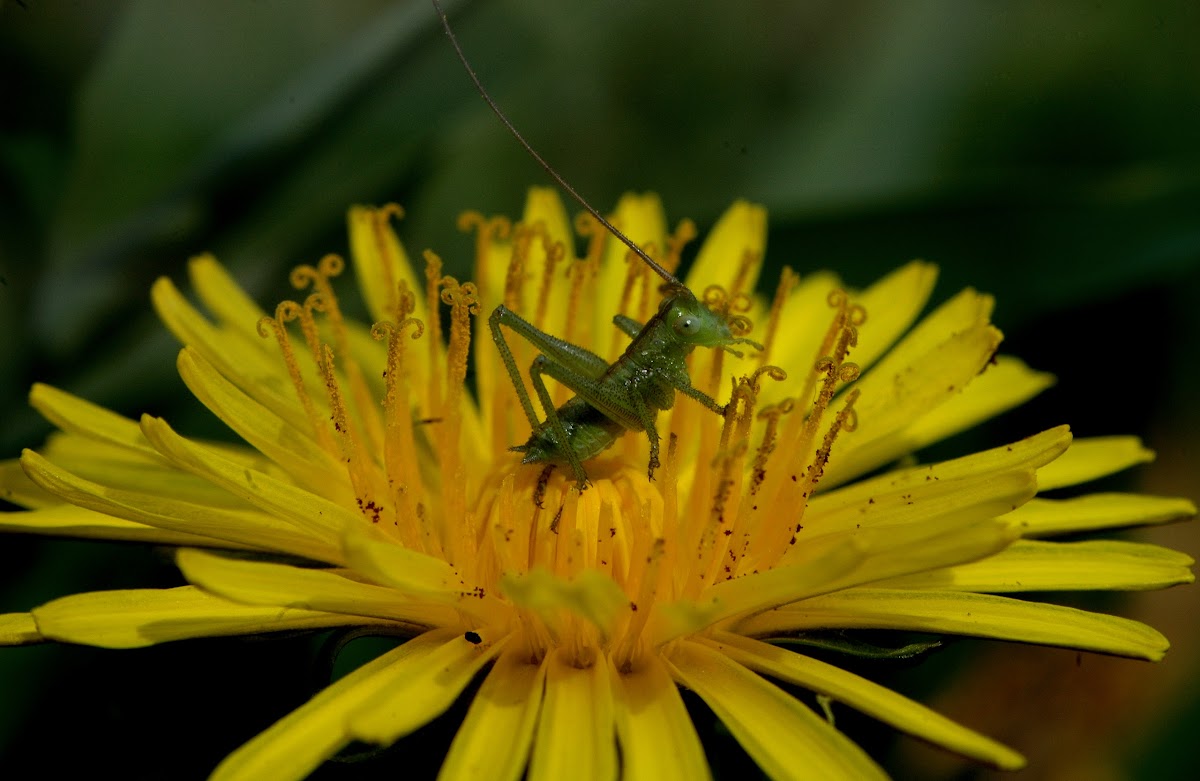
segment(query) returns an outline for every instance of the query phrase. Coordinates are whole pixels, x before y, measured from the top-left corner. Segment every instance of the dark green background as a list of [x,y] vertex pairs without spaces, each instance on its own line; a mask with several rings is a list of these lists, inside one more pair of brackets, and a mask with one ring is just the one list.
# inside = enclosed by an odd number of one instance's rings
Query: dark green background
[[[689,215],[705,229],[735,196],[765,203],[772,214],[768,265],[835,269],[859,285],[916,256],[941,265],[940,298],[969,283],[996,294],[1006,348],[1061,379],[1041,400],[937,452],[963,452],[1067,421],[1081,434],[1136,433],[1159,451],[1160,461],[1110,486],[1194,496],[1200,423],[1195,343],[1200,335],[1200,7],[1194,1],[1160,2],[576,2],[447,2],[480,76],[535,146],[602,209],[630,188],[658,191],[673,221]],[[286,269],[345,248],[344,213],[349,203],[399,201],[410,213],[400,228],[411,249],[435,247],[454,271],[468,263],[471,244],[452,227],[460,209],[516,213],[527,185],[547,181],[474,94],[426,2],[63,2],[6,0],[0,14],[0,458],[40,442],[48,429],[23,401],[32,380],[50,381],[128,414],[162,413],[190,434],[220,435],[173,374],[175,345],[155,323],[146,298],[151,281],[164,273],[182,283],[187,256],[212,249],[266,306],[287,295]],[[307,696],[315,642],[303,637],[196,642],[126,653],[50,646],[0,650],[0,774],[32,761],[48,776],[91,766],[138,778],[201,778],[219,758]],[[962,641],[922,665],[859,665],[863,673],[926,699],[1030,753],[1034,766],[1019,778],[1190,778],[1200,714],[1200,647],[1192,588],[1091,604],[1153,621],[1176,643],[1161,666]],[[0,612],[21,610],[80,589],[172,585],[178,578],[166,557],[134,547],[0,537]],[[901,778],[955,778],[964,770],[839,710],[840,723]],[[435,767],[454,717],[389,757],[326,777],[393,777],[402,768]],[[721,777],[739,777],[745,761],[700,708],[696,716]],[[1194,553],[1200,547],[1190,527],[1176,525],[1156,538]]]

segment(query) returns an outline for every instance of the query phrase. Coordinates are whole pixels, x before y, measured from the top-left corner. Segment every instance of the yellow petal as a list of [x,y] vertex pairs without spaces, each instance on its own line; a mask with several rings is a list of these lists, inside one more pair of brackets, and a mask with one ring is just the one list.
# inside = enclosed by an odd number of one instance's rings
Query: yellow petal
[[39,632],[32,613],[9,613],[0,615],[0,645],[8,646],[23,645],[43,642],[45,638]]
[[464,638],[463,632],[439,630],[427,633],[407,643],[404,647],[413,646],[408,654],[394,662],[387,670],[385,679],[377,681],[376,692],[351,710],[346,721],[348,733],[358,740],[386,745],[422,726],[445,711],[451,705],[480,669],[504,647],[505,638],[495,641],[485,638],[480,644],[473,644]]
[[257,324],[266,314],[244,291],[212,255],[204,254],[191,259],[188,264],[188,272],[192,287],[204,305],[222,324],[239,331],[249,340],[258,340]]
[[344,503],[353,498],[346,481],[329,478],[344,472],[344,467],[301,430],[260,404],[223,377],[212,365],[191,348],[185,348],[179,352],[177,364],[181,378],[196,397],[211,411],[244,439],[281,467],[300,484],[323,490],[326,497]]
[[[885,375],[895,374],[902,367],[919,364],[921,356],[928,354],[953,335],[976,329],[982,324],[989,323],[995,300],[968,287],[940,305],[931,313],[925,317],[890,350],[875,368]],[[863,328],[870,328],[870,312]]]
[[705,643],[729,658],[758,672],[823,694],[917,737],[970,758],[1007,770],[1021,769],[1026,762],[1018,753],[935,712],[891,690],[832,665],[765,643],[722,631]]
[[142,419],[142,429],[156,449],[180,468],[208,479],[251,504],[294,525],[297,530],[331,545],[336,545],[343,529],[363,522],[361,516],[304,489],[286,483],[260,471],[247,468],[232,461],[210,448],[178,435],[164,420],[146,415]]
[[35,452],[27,450],[22,454],[22,464],[31,478],[42,487],[60,496],[72,504],[101,513],[168,531],[199,535],[230,543],[235,547],[245,547],[289,553],[310,558],[340,563],[340,550],[302,532],[270,515],[253,510],[237,510],[195,504],[155,495],[110,488],[86,481],[60,469]]
[[890,629],[987,637],[1010,641],[1054,645],[1158,661],[1170,646],[1165,637],[1149,626],[1123,618],[1054,605],[1023,601],[1005,597],[950,591],[915,591],[868,588],[858,588],[812,598],[798,604],[750,618],[737,627],[740,634],[765,636],[791,630],[850,628]]
[[242,510],[252,509],[244,501],[208,481],[175,468],[156,453],[150,456],[72,434],[59,433],[51,437],[39,453],[59,468],[85,480],[114,489],[127,490],[203,505]]
[[31,481],[22,468],[18,459],[0,461],[0,499],[27,509],[43,508],[59,504],[62,500],[57,496],[43,489]]
[[[760,398],[762,404],[773,404],[798,393],[806,377],[821,356],[818,352],[833,316],[833,311],[827,303],[831,292],[842,287],[841,279],[829,272],[820,271],[810,275],[802,276],[785,301],[767,362],[782,367],[789,372],[789,382],[765,383]],[[755,321],[754,339],[765,333],[766,324]]]
[[411,601],[392,589],[352,580],[333,571],[218,556],[194,549],[183,549],[176,554],[177,564],[189,582],[209,592],[243,604],[298,608],[393,620],[425,628],[458,622],[458,615],[443,606]]
[[[592,331],[597,337],[598,354],[605,355],[614,329],[611,317],[621,312],[620,298],[629,267],[626,261],[628,247],[611,237],[606,243],[596,288],[597,300],[595,308],[596,318]],[[627,193],[622,195],[611,218],[616,226],[640,247],[655,244],[661,254],[665,246],[667,232],[666,219],[661,202],[657,195]],[[650,315],[657,304],[657,295],[652,295]],[[636,258],[631,262],[641,264]],[[652,287],[658,284],[652,279]],[[625,312],[635,317],[635,313]]]
[[1156,524],[1196,515],[1196,505],[1188,499],[1129,494],[1106,493],[1089,495],[1065,500],[1035,498],[1006,517],[1025,536],[1041,536],[1137,525]]
[[[527,226],[542,224],[551,243],[560,243],[565,251],[563,257],[553,269],[554,276],[561,280],[564,276],[567,268],[574,259],[574,235],[569,217],[557,190],[549,187],[529,187],[521,221]],[[524,271],[528,280],[526,306],[528,316],[534,316],[538,307],[538,300],[547,281],[546,274],[547,254],[545,244],[539,239],[530,244],[524,266]],[[556,281],[553,288],[555,292],[546,298],[546,313],[540,327],[548,333],[561,336],[565,331],[565,325],[568,315],[569,296],[564,293],[569,288]]]
[[1018,406],[1052,385],[1055,379],[1052,375],[1033,371],[1020,361],[1009,356],[997,356],[994,365],[988,365],[963,388],[961,393],[950,396],[937,406],[924,410],[903,427],[889,434],[861,443],[854,451],[854,460],[872,467],[886,464]]
[[1161,546],[1121,541],[1098,540],[1071,543],[1019,541],[1000,553],[972,563],[926,571],[879,583],[879,587],[913,589],[948,589],[979,592],[1004,592],[1082,590],[1149,590],[1195,581],[1189,567],[1195,562],[1189,556]]
[[864,368],[870,365],[890,347],[905,330],[909,328],[927,302],[938,276],[937,266],[921,261],[912,261],[880,279],[860,294],[852,297],[854,302],[864,307],[867,313],[867,320],[859,330],[858,344],[852,354],[852,360]]
[[414,317],[427,322],[423,279],[419,281],[403,245],[387,220],[383,210],[362,206],[352,206],[347,215],[351,254],[359,284],[372,322],[394,321],[396,316],[394,310],[399,283],[403,280],[414,297]]
[[699,601],[682,600],[656,607],[650,626],[653,643],[658,645],[739,614],[760,610],[794,601],[816,593],[823,593],[836,579],[853,571],[864,559],[864,553],[849,537],[831,537],[807,546],[792,564],[720,582],[706,590]]
[[528,760],[535,727],[539,715],[545,678],[545,665],[530,663],[525,652],[509,650],[499,657],[472,701],[464,721],[456,735],[438,776],[439,781],[459,781],[463,779],[487,778],[496,781],[517,781],[522,778]]
[[609,667],[602,658],[583,670],[567,662],[562,653],[553,653],[545,659],[546,674],[545,691],[527,781],[558,781],[569,778],[578,781],[609,781],[617,778],[617,762],[614,718]]
[[[814,499],[810,515],[806,514],[804,528],[797,538],[802,542],[823,534],[849,532],[864,529],[869,532],[881,526],[913,525],[930,533],[957,523],[964,523],[1008,513],[1033,497],[1037,487],[1033,470],[1017,470],[975,476],[907,484],[903,482],[896,488],[868,493],[853,504],[843,502],[850,497],[837,497],[836,502],[818,504]],[[784,560],[789,561],[801,545],[796,545],[789,551]],[[877,489],[885,487],[877,484],[873,487]]]
[[475,589],[466,583],[456,569],[444,560],[409,549],[389,540],[378,538],[364,527],[349,529],[343,544],[346,558],[352,568],[381,584],[387,585],[410,598],[434,601],[452,606],[483,623],[490,623],[489,618],[506,609],[497,596]]
[[868,448],[873,441],[902,429],[917,417],[957,396],[980,372],[995,352],[1002,338],[1000,333],[983,318],[969,328],[955,333],[908,363],[896,365],[891,353],[854,386],[861,394],[856,410],[859,425],[853,435],[838,440],[839,448],[826,469],[824,485],[835,485],[877,467],[878,454],[872,454]]
[[387,624],[377,619],[347,617],[339,614],[271,607],[259,607],[240,605],[206,593],[189,585],[171,589],[120,590],[82,593],[57,599],[32,611],[41,633],[48,639],[111,648],[136,648],[169,641],[202,637],[251,634],[274,631],[312,629],[351,625]]
[[443,630],[420,636],[362,666],[328,686],[303,705],[242,746],[221,763],[209,781],[259,781],[266,778],[275,781],[299,781],[351,741],[346,725],[348,715],[408,670],[406,662],[442,645],[452,634]]
[[935,488],[941,484],[958,480],[971,481],[985,481],[1006,472],[1037,469],[1062,454],[1071,443],[1071,435],[1067,426],[1060,426],[1010,444],[944,462],[891,471],[814,497],[810,502],[806,516],[816,528],[847,528],[846,513],[870,514],[876,495],[888,495],[914,490],[923,486]]
[[128,541],[164,545],[185,545],[247,549],[246,545],[190,533],[157,528],[140,523],[122,519],[74,505],[62,503],[32,511],[0,513],[0,530],[81,538]]
[[701,697],[764,772],[774,781],[821,779],[825,781],[878,779],[885,781],[887,776],[859,747],[793,697],[726,656],[705,645],[685,641],[677,645],[667,660],[674,677]]
[[674,681],[658,659],[653,656],[636,670],[625,672],[611,671],[617,728],[620,741],[623,776],[628,781],[703,781],[712,777],[701,743]]
[[887,545],[885,541],[895,529],[880,530],[880,535],[866,541],[874,550],[868,554],[856,569],[844,575],[829,585],[831,590],[848,588],[884,579],[923,571],[932,568],[973,561],[993,555],[1007,547],[1015,538],[1015,534],[1001,520],[987,519],[971,523],[954,523],[944,532],[931,535],[924,539],[907,540],[907,529],[902,531],[894,545]]
[[1144,448],[1137,437],[1123,436],[1112,436],[1080,439],[1075,440],[1066,454],[1039,470],[1038,478],[1041,491],[1083,483],[1118,472],[1138,464],[1150,462],[1154,459],[1154,452]]
[[568,252],[572,252],[574,243],[574,234],[570,218],[557,189],[552,187],[535,187],[528,188],[522,219],[527,224],[543,223],[552,241],[563,243]]
[[723,213],[707,235],[687,276],[686,283],[699,297],[708,285],[718,284],[728,292],[732,289],[746,253],[749,252],[756,261],[741,286],[741,291],[746,294],[754,290],[767,242],[767,214],[763,206],[738,199]]
[[30,404],[49,421],[60,429],[128,449],[157,460],[156,455],[135,422],[66,392],[48,385],[37,383],[32,387],[29,398]]
[[612,636],[617,618],[628,612],[629,598],[610,576],[595,570],[585,570],[569,581],[553,574],[541,566],[526,573],[501,577],[501,589],[514,605],[534,612],[542,620],[551,626],[560,625],[559,611],[566,611],[594,625],[604,640]]
[[[151,288],[152,303],[161,320],[183,345],[192,347],[223,374],[265,406],[299,427],[309,426],[307,419],[298,401],[280,352],[273,339],[244,337],[240,331],[222,330],[208,321],[191,305],[170,280],[164,277],[157,280]],[[303,351],[296,355],[304,370],[312,367],[311,358]],[[324,393],[312,392],[312,396],[319,409],[324,409]],[[314,377],[312,390],[318,390],[315,370],[309,370],[303,376]]]
[[915,419],[905,432],[910,442],[915,443],[915,449],[971,427],[1023,403],[1055,383],[1053,374],[1033,370],[1017,357],[999,354],[988,366],[964,388],[963,392]]

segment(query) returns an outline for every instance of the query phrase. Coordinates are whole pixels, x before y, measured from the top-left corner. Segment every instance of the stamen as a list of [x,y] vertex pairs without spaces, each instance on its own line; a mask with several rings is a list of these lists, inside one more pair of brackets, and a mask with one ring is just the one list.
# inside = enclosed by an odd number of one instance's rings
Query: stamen
[[661,264],[668,273],[674,275],[680,264],[683,248],[698,235],[696,225],[689,219],[683,219],[677,224],[675,232],[667,238],[667,253]]
[[[461,456],[461,410],[470,339],[470,316],[479,314],[477,290],[472,283],[459,284],[453,277],[445,277],[440,280],[442,302],[451,307],[449,340],[447,348],[447,373],[446,396],[440,409],[442,421],[435,435],[441,467],[442,482],[441,486],[445,519],[463,519],[468,517],[466,504],[467,476]],[[472,523],[462,522],[455,525],[453,538],[445,541],[450,562],[465,561],[468,553],[466,546],[473,544],[477,531]],[[428,266],[440,266],[441,262],[431,250],[425,250],[425,256]]]
[[613,654],[613,663],[620,672],[630,672],[634,669],[636,661],[643,651],[642,634],[650,616],[659,590],[666,550],[665,540],[659,538],[654,540],[649,552],[646,556],[640,584],[635,601],[631,603],[632,613],[627,627]]
[[[719,571],[715,569],[709,573],[708,582],[732,578],[737,574],[738,563],[756,532],[755,526],[757,518],[752,517],[754,506],[754,489],[753,482],[757,474],[755,470],[751,470],[752,489],[747,492],[740,489],[746,473],[742,466],[749,444],[762,377],[766,377],[776,381],[785,381],[788,375],[780,367],[766,366],[757,370],[748,378],[742,378],[736,385],[731,404],[737,400],[736,429],[732,437],[734,442],[731,455],[728,459],[732,471],[729,479],[732,486],[732,496],[737,497],[738,503],[733,510],[734,520],[728,524],[724,541],[718,540],[717,550],[724,548],[724,564]],[[756,460],[762,453],[761,448],[756,454]]]
[[[424,331],[424,324],[416,318],[407,317],[397,324],[387,321],[375,323],[370,332],[375,340],[387,339],[387,367],[385,371],[385,436],[384,459],[385,471],[393,503],[397,509],[395,523],[406,546],[418,551],[425,550],[420,532],[416,525],[416,509],[414,495],[423,495],[424,491],[418,466],[408,394],[408,384],[405,380],[404,367],[404,329],[412,327],[411,339],[418,339]],[[411,294],[401,282],[398,311],[402,313],[413,303]]]
[[568,264],[567,272],[571,279],[570,304],[568,311],[574,314],[567,318],[564,335],[566,341],[592,348],[596,347],[596,339],[593,331],[596,301],[594,295],[584,295],[584,285],[594,285],[598,278],[607,232],[591,215],[584,212],[576,215],[574,225],[576,232],[587,239],[587,249],[583,260]]
[[462,232],[475,231],[475,254],[473,278],[478,287],[480,300],[488,300],[491,291],[486,287],[490,276],[487,268],[490,262],[487,251],[495,242],[509,238],[512,226],[507,218],[499,216],[485,218],[483,214],[477,211],[470,210],[460,214],[457,220],[457,229]]
[[616,578],[617,574],[615,549],[617,532],[615,516],[615,499],[609,490],[603,490],[612,486],[602,483],[599,490],[602,494],[597,518],[596,533],[596,551],[595,556],[597,569]]
[[[793,526],[777,524],[770,528],[764,528],[755,541],[754,563],[761,568],[774,566],[790,547],[797,542],[797,535],[801,529],[807,505],[823,475],[837,436],[841,431],[853,431],[857,426],[857,417],[853,408],[860,394],[859,389],[853,389],[846,394],[842,408],[826,431],[821,444],[816,450],[800,481],[784,486],[780,500],[783,506],[798,507]],[[827,366],[826,387],[834,384],[841,375],[830,362]],[[807,426],[804,453],[812,441],[810,434],[816,426]]]
[[275,317],[262,317],[257,325],[257,330],[261,338],[268,338],[267,328],[270,327],[275,336],[288,372],[306,417],[309,421],[313,434],[322,448],[332,455],[337,455],[337,449],[321,416],[317,411],[316,406],[305,385],[296,356],[293,350],[285,323],[297,318],[302,310],[298,303],[291,301],[284,301],[277,304]]
[[[641,294],[639,299],[640,303],[637,313],[637,319],[643,323],[648,321],[652,313],[656,308],[655,303],[652,299],[652,282],[651,269],[644,264],[640,264],[641,272],[639,277]],[[645,245],[644,252],[653,259],[658,260],[657,245],[651,241]]]
[[552,241],[543,223],[539,222],[536,226],[541,236],[545,257],[545,262],[535,314],[535,325],[541,329],[547,328],[547,312],[553,285],[555,267],[565,257],[566,249],[562,242]]
[[832,447],[840,431],[854,431],[857,427],[857,417],[853,408],[860,395],[859,389],[853,389],[847,395],[842,409],[838,412],[834,422],[826,432],[821,447],[817,450],[815,459],[808,469],[806,476],[806,482],[809,488],[808,495],[811,496],[817,484],[823,475],[825,466],[828,461]]
[[[753,326],[751,321],[748,317],[739,314],[729,317],[727,322],[733,335],[739,337],[743,337],[752,330]],[[760,344],[757,349],[762,349]]]
[[777,404],[766,407],[758,413],[758,419],[766,421],[762,439],[754,460],[752,468],[752,479],[748,494],[752,497],[759,491],[766,474],[766,465],[770,456],[775,450],[777,438],[779,421],[783,416],[792,412],[795,407],[794,400],[789,398]]
[[[551,327],[547,319],[550,299],[554,292],[555,270],[557,266],[566,256],[566,246],[561,242],[552,240],[543,223],[539,222],[537,226],[541,236],[545,258],[534,323],[539,329],[546,330]],[[570,390],[559,383],[553,396],[556,407],[565,402]],[[571,310],[568,310],[567,322],[572,321]]]
[[668,576],[664,586],[670,590],[665,596],[670,598],[680,591],[682,586],[682,575],[677,574],[678,580],[672,580],[669,573],[677,573],[680,568],[675,566],[679,558],[679,553],[682,536],[682,530],[678,512],[678,437],[672,432],[669,436],[663,479],[660,490],[663,498],[663,514],[664,566]]
[[[644,323],[648,314],[649,286],[649,268],[632,250],[625,253],[626,273],[617,310],[618,313],[635,318]],[[622,354],[624,336],[614,328],[610,345],[609,355],[614,358]],[[639,280],[642,284],[641,310],[635,314],[632,308],[633,291]],[[649,246],[646,251],[650,253],[653,249]]]
[[512,248],[506,273],[503,303],[511,310],[517,312],[524,311],[522,296],[524,290],[526,270],[530,247],[534,233],[534,229],[523,223],[518,223],[513,227],[512,236]]
[[515,491],[516,472],[508,472],[502,479],[491,509],[491,532],[492,542],[491,549],[495,551],[498,574],[515,573],[525,569],[525,562],[517,559],[518,548],[516,544],[517,518],[517,499]]
[[571,262],[566,269],[571,283],[568,295],[567,317],[564,326],[564,341],[589,347],[593,344],[592,323],[594,308],[594,296],[583,296],[585,284],[594,283],[597,273],[590,260]]
[[765,364],[770,359],[773,346],[776,336],[783,307],[788,297],[798,282],[799,277],[791,267],[785,266],[782,271],[767,322],[763,343],[764,347],[759,356],[759,364]]
[[441,259],[431,253],[425,253],[426,307],[429,321],[427,325],[430,332],[427,342],[429,346],[429,374],[427,391],[424,408],[431,411],[441,409],[441,392],[440,379],[437,370],[442,343],[442,332],[439,311],[439,285],[441,278]]
[[714,312],[724,317],[728,316],[731,299],[724,287],[718,284],[710,284],[704,290],[701,297],[702,302],[710,309]]
[[741,258],[738,269],[731,287],[731,292],[734,299],[741,297],[746,301],[746,308],[734,311],[748,311],[750,303],[749,299],[744,295],[752,277],[752,273],[756,271],[762,260],[762,254],[752,249],[745,249]]
[[638,256],[631,251],[627,251],[624,256],[626,267],[626,272],[618,305],[618,313],[632,317],[632,303],[633,291],[639,277],[644,269],[644,265]]
[[567,578],[574,574],[575,568],[573,564],[579,561],[575,554],[578,543],[577,520],[580,493],[577,487],[573,485],[567,490],[563,506],[550,526],[554,536],[554,559],[552,571],[561,577]]
[[295,313],[310,354],[319,367],[322,351],[321,342],[318,329],[316,325],[314,312],[325,312],[325,307],[321,293],[311,293],[305,300],[303,305]]
[[379,525],[384,509],[374,500],[370,476],[367,469],[366,456],[363,451],[361,440],[348,416],[334,368],[334,354],[331,346],[325,343],[322,347],[319,368],[326,387],[331,409],[331,418],[341,446],[341,455],[357,499],[359,510],[372,524]]
[[392,254],[392,240],[389,240],[391,219],[400,220],[405,216],[404,208],[394,203],[390,203],[370,211],[373,222],[373,230],[376,246],[376,250],[380,257],[386,259],[381,265],[384,276],[384,287],[388,297],[385,310],[397,323],[406,316],[400,313],[400,303],[397,297],[397,283],[393,274],[394,267],[402,261]]
[[[833,290],[826,300],[836,311],[821,346],[822,356],[806,379],[802,394],[794,403],[808,414],[790,416],[783,423],[781,434],[777,423],[783,416],[769,417],[770,449],[762,451],[764,460],[773,452],[779,453],[779,464],[764,469],[745,499],[751,511],[748,527],[750,546],[738,565],[739,574],[774,565],[792,543],[801,526],[798,519],[791,527],[765,523],[762,514],[752,512],[756,506],[769,507],[801,508],[799,518],[823,472],[829,454],[826,445],[814,448],[824,413],[842,384],[858,378],[859,367],[844,360],[857,341],[857,327],[866,321],[866,311],[859,305],[852,305],[843,290]],[[853,399],[858,397],[855,391],[845,412],[834,425],[839,432],[853,426]]]
[[382,451],[383,435],[376,404],[366,384],[361,368],[356,361],[350,348],[345,322],[329,279],[341,274],[345,267],[345,262],[339,255],[330,254],[323,257],[316,267],[301,265],[293,269],[290,278],[294,287],[301,289],[311,284],[320,299],[313,299],[317,310],[325,313],[331,325],[337,350],[342,359],[343,369],[349,384],[354,407],[364,427],[369,446],[372,452]]
[[734,490],[740,469],[735,469],[745,451],[745,444],[734,437],[734,432],[742,427],[741,420],[746,415],[749,387],[746,378],[732,379],[733,391],[725,409],[724,423],[713,462],[705,472],[716,474],[715,488],[709,489],[699,478],[693,488],[693,504],[700,490],[705,490],[709,500],[707,512],[697,517],[706,518],[696,540],[697,557],[691,569],[691,574],[684,585],[684,598],[697,599],[702,590],[712,582],[713,571],[725,550],[726,538],[731,534],[732,518],[725,510]]
[[576,213],[573,225],[576,232],[581,236],[587,239],[587,248],[585,256],[589,261],[594,259],[598,264],[603,252],[606,241],[609,235],[606,229],[591,215],[585,212]]

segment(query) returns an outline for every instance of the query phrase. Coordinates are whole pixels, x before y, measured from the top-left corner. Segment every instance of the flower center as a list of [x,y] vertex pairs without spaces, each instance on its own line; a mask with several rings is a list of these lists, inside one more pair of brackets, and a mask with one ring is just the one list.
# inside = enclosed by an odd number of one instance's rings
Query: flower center
[[[799,384],[800,394],[764,407],[758,401],[764,379],[784,380],[784,371],[767,363],[795,275],[786,270],[769,314],[757,367],[731,380],[732,392],[721,416],[683,398],[657,420],[665,456],[653,482],[647,478],[647,437],[635,432],[616,435],[614,448],[585,462],[590,488],[581,491],[569,468],[522,463],[509,449],[530,435],[514,387],[489,343],[475,346],[477,404],[466,393],[471,316],[499,303],[527,314],[534,327],[582,343],[613,360],[624,350],[619,331],[613,344],[596,326],[602,313],[604,236],[588,217],[577,220],[576,229],[589,239],[586,258],[574,260],[540,223],[514,225],[467,213],[459,225],[476,231],[477,285],[442,276],[438,256],[425,252],[426,296],[418,297],[399,274],[385,273],[387,315],[367,332],[343,318],[331,282],[345,267],[337,255],[292,272],[293,285],[313,290],[302,303],[284,300],[259,326],[260,335],[275,338],[315,441],[345,466],[345,476],[313,490],[352,499],[366,521],[400,545],[452,563],[472,592],[504,596],[508,612],[493,619],[521,637],[532,659],[559,649],[581,667],[608,653],[619,667],[628,668],[657,643],[653,616],[658,605],[699,600],[716,583],[773,567],[797,540],[806,503],[820,479],[839,431],[853,429],[857,390],[847,390],[831,422],[825,414],[841,389],[859,374],[846,359],[866,314],[838,290],[827,298],[834,314],[815,363]],[[706,288],[704,300],[739,337],[750,330],[747,282],[760,258],[746,252],[730,289]],[[616,313],[645,323],[657,306],[647,266],[635,261],[625,267]],[[722,350],[698,350],[691,358],[692,385],[717,398],[726,375]],[[382,209],[371,215],[384,268],[400,268],[388,220],[399,209]],[[694,228],[686,221],[668,240],[663,266],[673,270]],[[532,345],[513,340],[517,366],[529,366],[537,354]],[[449,307],[449,329],[443,340],[439,307]],[[570,390],[559,386],[550,401],[561,406]],[[497,256],[508,260],[503,278],[495,273]],[[307,351],[292,345],[296,330]],[[387,345],[383,353],[366,336]]]

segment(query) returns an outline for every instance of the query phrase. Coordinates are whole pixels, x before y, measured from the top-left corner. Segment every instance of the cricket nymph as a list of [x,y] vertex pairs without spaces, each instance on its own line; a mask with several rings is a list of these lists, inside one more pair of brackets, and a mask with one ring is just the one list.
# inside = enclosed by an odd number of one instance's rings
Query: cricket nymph
[[[615,325],[634,340],[612,366],[597,354],[546,333],[501,304],[488,317],[492,336],[532,429],[530,440],[513,450],[525,453],[524,463],[569,464],[580,491],[589,484],[582,462],[607,449],[625,431],[645,431],[650,445],[648,473],[651,478],[659,464],[660,443],[655,424],[658,411],[673,407],[676,389],[723,416],[726,408],[690,383],[685,358],[697,346],[723,349],[740,356],[730,345],[744,343],[763,351],[763,346],[742,337],[749,329],[749,322],[739,314],[728,318],[708,305],[594,208],[530,145],[487,92],[467,60],[440,5],[433,0],[444,30],[470,79],[499,120],[537,163],[600,224],[662,279],[664,298],[657,313],[644,325],[620,314],[612,318]],[[546,417],[540,421],[500,326],[507,327],[532,344],[540,353],[529,369],[529,377]],[[555,408],[542,376],[553,378],[577,394],[560,409]]]
[[[587,483],[582,463],[607,449],[626,431],[645,431],[650,445],[648,473],[651,478],[659,464],[660,440],[655,423],[658,412],[674,406],[676,389],[720,415],[725,407],[691,384],[686,359],[696,346],[729,350],[735,344],[747,344],[761,350],[761,345],[735,334],[731,321],[743,329],[744,318],[727,318],[701,301],[685,286],[675,280],[663,286],[664,298],[657,313],[644,325],[622,315],[614,316],[613,324],[633,339],[622,355],[611,365],[590,351],[545,334],[507,308],[498,306],[489,319],[493,339],[514,381],[521,376],[499,326],[504,325],[527,339],[541,352],[530,366],[529,377],[546,413],[546,421],[539,421],[522,383],[514,383],[534,431],[525,444],[511,449],[524,453],[523,464],[543,463],[569,465],[581,487]],[[554,378],[578,394],[555,411],[542,376]]]

